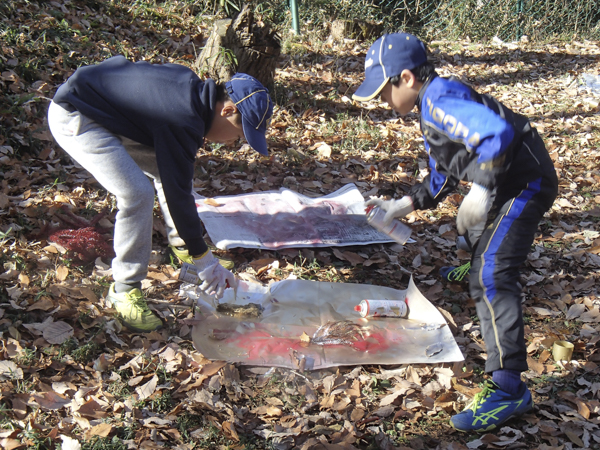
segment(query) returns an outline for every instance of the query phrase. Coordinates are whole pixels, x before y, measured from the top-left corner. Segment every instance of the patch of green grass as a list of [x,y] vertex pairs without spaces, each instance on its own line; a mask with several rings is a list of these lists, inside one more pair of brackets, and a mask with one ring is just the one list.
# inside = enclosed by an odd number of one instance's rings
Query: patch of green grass
[[128,370],[120,370],[115,372],[121,377],[117,380],[114,380],[108,383],[106,390],[112,395],[118,399],[123,399],[129,397],[131,394],[131,389],[128,383],[130,376]]
[[0,428],[5,429],[10,429],[14,430],[15,428],[10,417],[12,416],[13,410],[6,402],[2,401],[0,403]]
[[227,438],[216,426],[211,423],[211,424],[204,428],[200,434],[198,432],[199,438],[196,442],[197,447],[202,449],[211,450],[215,450],[225,448],[229,448],[234,446],[235,442]]
[[83,364],[87,364],[96,358],[100,350],[100,346],[96,342],[92,341],[82,345],[73,337],[71,337],[61,344],[58,349],[57,359],[61,359],[68,355],[72,357],[77,362]]
[[192,440],[190,433],[195,429],[200,427],[204,422],[204,416],[195,414],[191,414],[187,412],[177,417],[177,428],[181,435],[181,437],[184,442],[188,442]]
[[81,450],[127,450],[128,446],[124,444],[120,438],[116,436],[112,437],[103,437],[95,436],[91,439],[83,442],[81,446]]
[[59,346],[57,358],[61,360],[64,356],[69,355],[77,348],[79,344],[77,340],[73,337],[71,337],[65,341]]
[[299,262],[294,262],[293,273],[300,279],[311,280],[315,280],[319,278],[317,274],[321,271],[321,267],[316,258],[311,262],[310,262],[300,254],[299,258]]
[[165,414],[171,410],[174,404],[170,390],[163,390],[160,395],[144,400],[146,406],[150,411],[161,414]]
[[23,348],[19,354],[14,360],[16,364],[23,366],[31,366],[37,359],[35,350],[28,348]]
[[34,386],[35,384],[35,380],[15,380],[15,384],[14,391],[16,393],[29,393]]
[[51,450],[55,447],[50,437],[43,437],[39,431],[39,430],[28,427],[21,432],[18,436],[21,440],[27,443],[27,450]]
[[89,363],[97,357],[100,350],[100,346],[95,342],[91,341],[76,349],[72,351],[71,355],[75,361],[84,364]]

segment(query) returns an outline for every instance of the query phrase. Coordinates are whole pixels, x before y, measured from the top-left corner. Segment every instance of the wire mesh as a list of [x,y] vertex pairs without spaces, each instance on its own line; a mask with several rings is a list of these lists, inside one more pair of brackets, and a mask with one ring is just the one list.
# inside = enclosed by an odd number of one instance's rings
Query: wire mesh
[[600,37],[600,0],[339,0],[335,1],[313,0],[300,2],[300,14],[306,20],[310,20],[314,23],[326,17],[330,18],[372,20],[382,22],[388,31],[407,30],[429,40],[435,39],[470,38],[475,40],[488,39],[495,37],[508,41],[527,36],[531,40],[542,40],[558,38],[596,39]]

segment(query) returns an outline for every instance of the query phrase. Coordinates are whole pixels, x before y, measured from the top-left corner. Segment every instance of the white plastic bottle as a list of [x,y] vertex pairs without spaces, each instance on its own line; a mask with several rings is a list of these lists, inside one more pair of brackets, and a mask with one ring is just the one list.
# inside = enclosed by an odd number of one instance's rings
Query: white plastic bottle
[[353,309],[358,312],[363,317],[394,317],[403,318],[408,316],[408,306],[404,300],[382,300],[364,299]]

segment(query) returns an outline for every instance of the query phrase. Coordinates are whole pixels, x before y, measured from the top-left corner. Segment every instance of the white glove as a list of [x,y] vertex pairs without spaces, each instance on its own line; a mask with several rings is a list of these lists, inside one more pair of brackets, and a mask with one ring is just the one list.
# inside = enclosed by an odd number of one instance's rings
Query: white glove
[[384,226],[389,225],[394,218],[403,218],[414,210],[412,199],[410,196],[405,196],[398,200],[393,199],[391,200],[384,200],[380,198],[374,198],[367,201],[365,206],[376,206],[386,211],[383,221]]
[[237,281],[233,273],[221,266],[210,250],[205,255],[197,259],[193,259],[195,265],[198,269],[198,276],[202,283],[198,288],[207,295],[215,295],[217,300],[223,297],[224,290],[228,287],[237,288]]
[[459,235],[464,235],[468,229],[485,220],[492,203],[491,191],[477,184],[473,184],[470,191],[464,199],[461,205],[460,205],[457,217],[457,226]]

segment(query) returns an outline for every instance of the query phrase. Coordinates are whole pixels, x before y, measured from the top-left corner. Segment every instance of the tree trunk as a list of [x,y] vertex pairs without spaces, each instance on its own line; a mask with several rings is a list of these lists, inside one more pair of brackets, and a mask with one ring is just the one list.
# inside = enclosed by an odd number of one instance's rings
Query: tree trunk
[[272,87],[277,60],[280,54],[281,46],[278,38],[269,25],[261,21],[255,22],[254,15],[245,4],[236,19],[226,19],[215,22],[212,32],[195,64],[197,70],[218,82],[228,81],[235,72],[242,72],[253,76],[267,87]]

